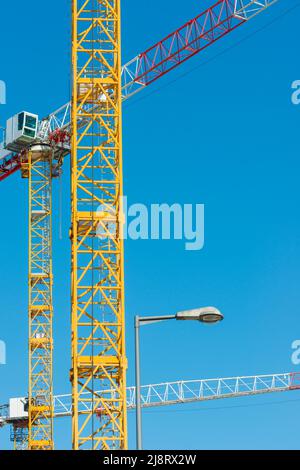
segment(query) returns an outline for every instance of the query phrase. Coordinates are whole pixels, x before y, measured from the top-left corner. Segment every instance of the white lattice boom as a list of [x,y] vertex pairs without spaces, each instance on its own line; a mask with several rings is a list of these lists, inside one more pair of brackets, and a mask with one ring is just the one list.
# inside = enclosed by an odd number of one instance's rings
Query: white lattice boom
[[[170,382],[146,385],[141,387],[142,406],[145,408],[181,404],[227,398],[234,398],[253,395],[300,390],[300,373],[285,373],[281,374],[277,374],[235,377],[212,379],[206,379]],[[54,397],[54,416],[58,417],[71,416],[72,400],[71,394],[62,394]],[[127,387],[127,405],[128,409],[135,409],[136,395],[135,387]],[[0,424],[7,424],[8,405],[0,407]],[[90,410],[85,401],[81,401],[79,409],[82,414]],[[101,414],[100,408],[98,413]]]

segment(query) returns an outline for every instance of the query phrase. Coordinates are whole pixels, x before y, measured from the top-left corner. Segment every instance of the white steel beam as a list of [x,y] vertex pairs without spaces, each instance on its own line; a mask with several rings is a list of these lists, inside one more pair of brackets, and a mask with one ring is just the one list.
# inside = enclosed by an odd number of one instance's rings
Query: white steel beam
[[235,0],[234,16],[243,19],[247,21],[266,9],[278,1],[279,0]]
[[[142,54],[140,54],[125,64],[122,68],[122,97],[124,101],[146,87],[148,85],[142,80],[136,80],[141,70],[141,60]],[[57,110],[41,121],[40,120],[38,135],[41,140],[47,139],[48,135],[58,129],[70,132],[70,115],[71,103],[68,102]],[[235,17],[247,21],[265,10],[278,1],[279,0],[235,0],[233,17]]]
[[[300,390],[300,373],[285,373],[281,374],[276,374],[209,379],[169,382],[142,386],[141,391],[142,406],[145,408],[182,404],[228,398],[232,398],[278,392],[282,392],[296,390]],[[54,397],[54,417],[72,416],[72,398],[71,394],[63,394]],[[136,402],[136,394],[135,387],[127,387],[127,405],[128,409],[134,409]],[[4,406],[0,408],[0,426],[6,424],[8,420],[8,407]],[[79,408],[79,413],[84,414],[90,412],[88,402],[81,400]],[[101,414],[101,409],[99,409],[99,417]]]

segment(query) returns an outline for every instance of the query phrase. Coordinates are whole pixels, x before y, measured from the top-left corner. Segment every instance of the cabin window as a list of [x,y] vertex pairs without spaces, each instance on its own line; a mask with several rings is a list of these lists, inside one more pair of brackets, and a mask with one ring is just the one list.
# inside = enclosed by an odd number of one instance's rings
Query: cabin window
[[20,113],[18,116],[18,130],[21,131],[22,131],[24,122],[24,113]]

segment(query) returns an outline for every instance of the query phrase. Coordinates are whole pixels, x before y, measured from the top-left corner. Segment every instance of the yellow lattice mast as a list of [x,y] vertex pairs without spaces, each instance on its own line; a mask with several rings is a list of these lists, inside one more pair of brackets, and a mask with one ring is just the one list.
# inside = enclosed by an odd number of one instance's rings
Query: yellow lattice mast
[[22,164],[23,177],[28,177],[29,183],[29,366],[28,443],[29,450],[53,450],[53,393],[52,370],[52,319],[53,315],[52,290],[53,279],[52,274],[52,237],[51,232],[52,226],[51,222],[52,216],[52,148],[41,145],[35,145],[28,152],[26,162]]
[[[121,99],[120,0],[73,0],[73,27],[72,50],[73,73],[72,124],[72,228],[71,232],[72,248],[72,369],[71,373],[73,400],[73,449],[125,449],[127,444],[126,399],[126,366],[124,324],[124,297],[122,228],[120,219],[122,188],[122,124]],[[84,401],[87,409],[86,414],[78,416],[78,405]],[[85,116],[84,126],[77,127],[78,117]]]

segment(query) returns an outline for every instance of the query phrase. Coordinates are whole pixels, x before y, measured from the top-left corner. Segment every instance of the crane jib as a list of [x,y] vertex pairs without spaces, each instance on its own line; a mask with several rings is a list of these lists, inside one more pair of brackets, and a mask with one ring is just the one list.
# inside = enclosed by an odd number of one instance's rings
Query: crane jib
[[[231,32],[278,1],[277,0],[220,0],[203,12],[127,63],[122,68],[122,96],[123,102],[154,82]],[[56,111],[40,121],[38,131],[38,141],[47,142],[53,138],[55,144],[55,138],[62,130],[68,137],[70,133],[71,111],[71,103],[67,102]],[[0,149],[0,182],[16,172],[21,168],[21,155],[13,153],[7,155],[1,160],[1,146]],[[58,147],[57,156],[63,157],[70,153],[70,147],[67,139]],[[84,116],[79,117],[79,126],[84,125]]]

